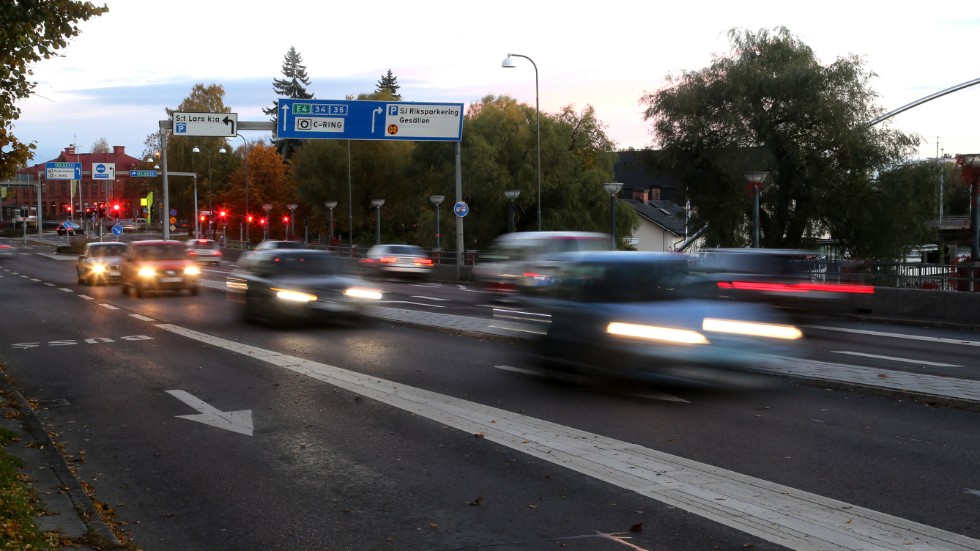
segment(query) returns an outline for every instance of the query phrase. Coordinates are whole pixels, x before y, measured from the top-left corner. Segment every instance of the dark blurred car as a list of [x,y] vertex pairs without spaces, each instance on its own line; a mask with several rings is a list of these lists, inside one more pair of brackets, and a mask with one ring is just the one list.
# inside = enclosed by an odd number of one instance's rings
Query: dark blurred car
[[220,264],[222,260],[222,254],[218,242],[210,239],[191,239],[186,242],[187,254],[191,259],[201,263],[205,263]]
[[16,249],[8,245],[0,244],[0,259],[9,259],[13,258],[16,254]]
[[695,269],[703,274],[701,281],[705,286],[704,292],[720,298],[749,302],[764,302],[785,310],[798,317],[815,314],[832,313],[845,307],[843,300],[853,295],[874,294],[874,287],[838,282],[828,271],[828,263],[825,255],[816,251],[789,249],[735,248],[702,250],[696,258]]
[[267,249],[253,251],[246,262],[228,276],[226,282],[228,300],[243,304],[242,317],[247,322],[263,321],[270,324],[304,321],[308,322],[339,318],[364,320],[370,306],[378,302],[382,296],[381,291],[371,286],[354,272],[344,260],[327,251],[308,249]]
[[529,305],[550,315],[550,323],[545,334],[532,346],[541,366],[558,373],[620,381],[640,380],[674,384],[714,385],[728,379],[725,373],[775,355],[792,355],[802,334],[777,311],[765,305],[708,299],[696,295],[696,287],[687,286],[696,275],[692,272],[689,256],[671,253],[625,252],[608,251],[566,255],[556,267],[553,283],[545,293],[527,299]]
[[61,236],[70,235],[84,235],[84,229],[81,227],[73,224],[69,227],[64,223],[58,225],[56,229],[57,235]]
[[120,266],[127,247],[126,243],[110,242],[93,242],[87,244],[83,252],[78,258],[76,265],[77,280],[79,284],[92,285],[107,283],[118,282],[121,278]]
[[434,263],[423,248],[417,246],[404,244],[380,244],[370,248],[360,262],[367,274],[376,277],[390,276],[395,277],[411,277],[425,279],[431,275]]
[[145,240],[129,242],[121,266],[121,274],[122,294],[127,295],[132,289],[141,299],[147,292],[169,290],[176,291],[187,290],[192,295],[199,294],[199,280],[200,270],[194,262],[188,258],[184,243],[176,240]]
[[264,240],[259,243],[250,251],[248,251],[239,256],[238,260],[240,263],[245,261],[250,254],[259,251],[289,249],[311,249],[311,247],[304,242],[284,240]]

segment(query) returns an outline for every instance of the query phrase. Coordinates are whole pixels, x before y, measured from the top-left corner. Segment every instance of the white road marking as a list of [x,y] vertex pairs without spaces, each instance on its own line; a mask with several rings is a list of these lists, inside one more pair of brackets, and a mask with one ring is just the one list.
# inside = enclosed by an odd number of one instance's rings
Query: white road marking
[[381,301],[385,304],[410,304],[419,306],[423,306],[433,308],[445,308],[446,306],[430,304],[431,303],[424,303],[408,301]]
[[980,497],[980,490],[971,489],[967,488],[964,488],[964,492],[970,494]]
[[101,307],[111,310],[118,310],[119,308],[113,305],[105,303],[100,304]]
[[95,300],[95,298],[87,295],[76,295],[79,297],[86,300]]
[[74,292],[72,289],[68,288],[58,288],[61,290],[65,292],[71,293]]
[[438,297],[418,296],[411,296],[411,298],[419,299],[421,300],[443,301],[448,301],[451,299],[442,298]]
[[36,278],[31,278],[30,281],[37,282],[41,282],[41,280]]
[[253,426],[251,410],[242,410],[223,412],[185,391],[179,390],[167,390],[167,392],[201,413],[196,415],[179,415],[175,417],[186,419],[249,436],[253,436]]
[[919,364],[940,367],[963,367],[960,365],[943,363],[926,361],[907,358],[895,357],[858,352],[848,351],[831,351],[832,353],[872,358],[900,362]]
[[923,341],[947,344],[956,344],[960,345],[980,347],[980,341],[934,337],[867,330],[840,328],[825,326],[803,326],[806,328],[813,328],[823,330],[883,337]]
[[55,284],[50,282],[45,282],[44,285],[52,287],[56,285]]
[[156,324],[160,329],[287,369],[379,401],[471,434],[482,434],[485,439],[678,508],[791,549],[819,549],[980,550],[978,540],[843,502],[577,429],[336,367],[228,340],[170,324]]
[[145,321],[151,322],[156,321],[154,318],[147,317],[139,314],[129,314],[130,316],[140,320]]

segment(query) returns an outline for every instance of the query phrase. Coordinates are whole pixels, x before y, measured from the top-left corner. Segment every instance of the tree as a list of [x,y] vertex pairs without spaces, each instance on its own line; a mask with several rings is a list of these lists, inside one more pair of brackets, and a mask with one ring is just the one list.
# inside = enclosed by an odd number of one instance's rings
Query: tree
[[23,1],[6,3],[0,11],[0,120],[4,121],[0,127],[0,180],[11,179],[18,169],[26,165],[33,157],[36,144],[20,142],[12,132],[13,124],[19,117],[21,112],[16,102],[30,97],[37,83],[30,80],[31,64],[57,55],[57,51],[67,47],[68,40],[79,34],[78,22],[102,15],[108,11],[107,6],[97,7],[90,2],[82,2],[71,0]]
[[110,153],[112,150],[108,142],[107,138],[103,137],[94,143],[91,147],[91,153],[102,153],[100,154]]
[[397,77],[395,77],[389,68],[386,75],[383,75],[376,85],[375,94],[379,93],[388,92],[393,101],[401,101],[401,96],[398,92],[400,86],[397,82]]
[[[273,89],[278,97],[297,99],[313,99],[314,95],[307,91],[310,81],[306,71],[306,66],[302,64],[302,57],[292,45],[285,55],[282,69],[283,79],[273,79]],[[288,162],[292,155],[303,144],[303,140],[285,139],[277,139],[277,133],[274,125],[273,140],[279,153]],[[272,116],[272,122],[278,121],[278,99],[271,108],[263,108],[263,113]]]
[[[893,241],[865,234],[839,233],[856,224],[874,232],[900,234],[908,225],[917,225],[932,215],[928,196],[908,196],[907,192],[922,193],[924,186],[911,186],[900,191],[883,188],[920,171],[902,168],[919,142],[919,138],[865,123],[884,111],[872,103],[877,96],[867,85],[873,74],[866,71],[857,57],[840,58],[825,67],[818,62],[812,50],[782,27],[772,32],[731,30],[732,54],[717,56],[709,67],[670,78],[665,88],[644,96],[645,120],[653,121],[654,132],[664,150],[665,166],[685,185],[693,207],[692,224],[707,228],[703,235],[708,246],[746,246],[752,233],[751,192],[746,189],[745,171],[768,171],[768,177],[761,191],[760,230],[762,246],[791,248],[814,245],[817,238],[832,230],[845,250],[858,251],[870,258],[890,258],[899,253]],[[856,197],[880,203],[863,205],[864,209],[841,208],[843,202]],[[892,216],[879,218],[882,212],[891,212]],[[893,177],[888,171],[903,170]]]

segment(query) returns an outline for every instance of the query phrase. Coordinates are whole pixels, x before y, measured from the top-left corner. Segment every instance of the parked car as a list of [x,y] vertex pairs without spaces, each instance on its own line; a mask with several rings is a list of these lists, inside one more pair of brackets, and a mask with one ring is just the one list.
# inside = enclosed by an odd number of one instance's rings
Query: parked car
[[73,224],[69,226],[64,223],[58,225],[56,229],[57,235],[61,236],[70,235],[84,235],[84,229],[80,226]]
[[122,262],[122,258],[128,246],[124,243],[112,242],[93,242],[87,244],[83,252],[78,258],[76,265],[77,280],[79,284],[92,285],[107,283],[118,282],[121,277],[120,267]]
[[369,307],[381,299],[382,293],[356,274],[343,259],[328,251],[305,249],[269,249],[253,251],[245,265],[238,268],[228,276],[226,283],[228,300],[243,304],[242,317],[247,322],[263,321],[272,324],[291,322],[310,322],[338,318],[363,320]]
[[147,292],[170,290],[177,291],[186,290],[193,295],[198,295],[200,269],[187,255],[184,243],[174,240],[144,240],[129,242],[121,266],[121,274],[122,294],[127,295],[132,289],[141,299]]
[[803,334],[780,312],[764,304],[747,304],[701,297],[696,294],[697,287],[687,286],[697,276],[691,269],[689,257],[680,254],[616,251],[604,251],[565,256],[556,271],[554,283],[542,295],[526,299],[534,308],[550,315],[550,324],[542,337],[535,342],[532,351],[541,366],[555,373],[621,381],[639,380],[673,384],[713,386],[729,380],[735,368],[746,366],[773,355],[793,355]]
[[370,248],[366,253],[360,264],[368,275],[376,277],[390,276],[395,277],[411,277],[424,279],[431,275],[434,263],[423,248],[414,245],[400,244],[379,244]]
[[218,242],[210,239],[191,239],[186,242],[187,254],[191,259],[201,263],[205,263],[220,264],[222,260],[222,253]]
[[488,291],[500,297],[505,297],[548,284],[550,274],[556,263],[547,257],[560,253],[609,250],[611,239],[608,234],[591,232],[563,231],[549,231],[547,232],[515,232],[502,235],[495,239],[487,252],[479,256],[473,270],[474,281]]

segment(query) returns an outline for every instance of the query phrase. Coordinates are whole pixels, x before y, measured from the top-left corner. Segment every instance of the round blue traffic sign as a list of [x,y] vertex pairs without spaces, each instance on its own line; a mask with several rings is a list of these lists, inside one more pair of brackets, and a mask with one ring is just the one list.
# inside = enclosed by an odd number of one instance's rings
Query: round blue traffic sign
[[177,210],[175,209],[170,209],[170,216],[176,216],[177,214]]
[[119,236],[123,234],[123,227],[118,224],[114,224],[111,229],[112,233],[116,236]]
[[458,201],[460,202],[455,203],[453,208],[454,212],[457,217],[462,218],[466,216],[469,212],[469,208],[467,204],[462,201]]

